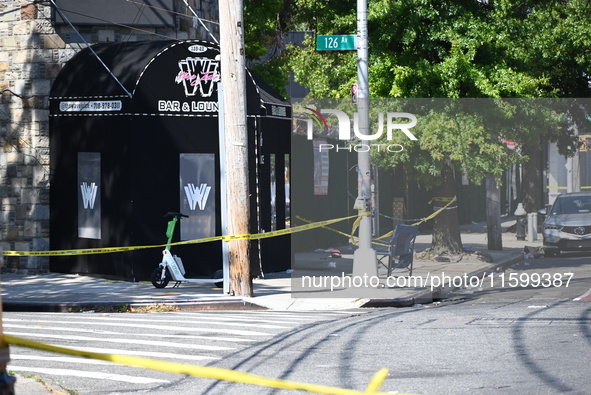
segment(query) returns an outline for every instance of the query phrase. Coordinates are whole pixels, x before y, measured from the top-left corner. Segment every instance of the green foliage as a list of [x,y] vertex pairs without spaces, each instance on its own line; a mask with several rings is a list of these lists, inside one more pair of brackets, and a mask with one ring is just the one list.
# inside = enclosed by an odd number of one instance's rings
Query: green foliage
[[247,59],[256,59],[266,55],[269,47],[277,44],[279,29],[277,25],[279,14],[283,8],[284,0],[267,0],[263,1],[251,0],[244,0],[245,44],[245,48]]
[[[479,182],[488,174],[499,176],[508,165],[529,159],[507,149],[503,143],[503,139],[513,139],[519,147],[537,145],[544,139],[557,142],[562,153],[570,154],[577,145],[574,136],[564,126],[564,114],[539,99],[561,97],[591,97],[590,77],[591,65],[591,2],[584,0],[523,0],[474,1],[460,0],[375,0],[368,3],[369,51],[369,79],[371,96],[385,98],[524,98],[537,99],[531,103],[491,102],[487,113],[458,107],[457,103],[431,111],[419,110],[420,121],[413,130],[417,133],[418,141],[403,140],[404,152],[394,155],[382,152],[374,155],[373,161],[385,166],[404,164],[419,179],[430,185],[438,185],[443,164],[450,159],[458,170],[467,173],[473,181]],[[305,0],[295,0],[297,23],[310,33],[303,46],[291,46],[287,54],[296,80],[311,90],[311,97],[348,97],[351,84],[357,81],[356,51],[315,51],[315,34],[354,34],[356,30],[356,1],[324,2]],[[573,107],[564,109],[576,120],[581,110]]]
[[263,1],[251,0],[244,0],[245,54],[249,68],[280,94],[286,96],[286,87],[288,83],[289,70],[287,63],[288,58],[284,56],[285,48],[283,42],[284,35],[293,28],[293,5],[291,0],[267,0]]

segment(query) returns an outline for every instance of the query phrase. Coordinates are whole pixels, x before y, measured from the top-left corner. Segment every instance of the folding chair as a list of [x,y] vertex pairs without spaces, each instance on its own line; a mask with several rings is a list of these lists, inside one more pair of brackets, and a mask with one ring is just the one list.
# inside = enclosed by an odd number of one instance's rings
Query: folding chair
[[[379,259],[380,263],[387,267],[387,275],[389,278],[395,269],[404,269],[408,270],[410,276],[412,277],[414,244],[419,228],[417,225],[406,225],[400,224],[396,226],[390,245],[388,252],[378,252],[377,255],[382,255]],[[386,258],[388,258],[387,266],[381,261]]]

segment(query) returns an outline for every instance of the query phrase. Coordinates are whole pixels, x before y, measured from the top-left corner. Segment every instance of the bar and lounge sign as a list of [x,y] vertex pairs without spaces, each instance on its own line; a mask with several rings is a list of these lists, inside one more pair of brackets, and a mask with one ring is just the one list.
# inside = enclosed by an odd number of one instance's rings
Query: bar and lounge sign
[[[178,69],[177,73],[174,77],[174,83],[183,87],[185,98],[197,98],[201,100],[158,100],[157,108],[159,112],[204,113],[217,113],[219,108],[216,96],[213,94],[217,92],[217,84],[220,80],[220,68],[219,61],[206,57],[194,57],[190,56],[178,61]],[[189,49],[192,53],[208,49],[205,47],[192,45]]]

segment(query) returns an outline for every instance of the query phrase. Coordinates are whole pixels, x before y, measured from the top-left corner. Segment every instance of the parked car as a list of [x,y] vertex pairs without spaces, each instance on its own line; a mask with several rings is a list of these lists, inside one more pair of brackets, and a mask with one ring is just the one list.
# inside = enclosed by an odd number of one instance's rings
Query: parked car
[[541,209],[539,213],[546,216],[542,226],[543,242],[543,248],[546,256],[558,255],[562,251],[591,251],[591,192],[580,192],[578,193],[569,193],[559,195],[550,209]]

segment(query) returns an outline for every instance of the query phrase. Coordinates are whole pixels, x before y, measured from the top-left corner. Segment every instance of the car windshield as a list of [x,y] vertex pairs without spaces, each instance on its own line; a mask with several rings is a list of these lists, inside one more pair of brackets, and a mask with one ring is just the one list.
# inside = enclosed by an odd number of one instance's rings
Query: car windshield
[[563,196],[565,197],[558,197],[553,206],[552,205],[551,215],[564,214],[591,213],[591,196],[585,197]]

